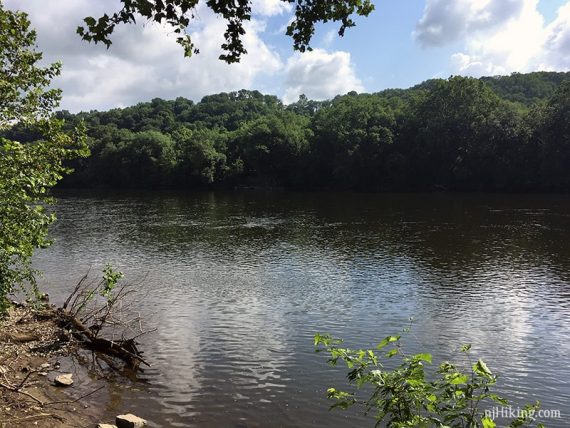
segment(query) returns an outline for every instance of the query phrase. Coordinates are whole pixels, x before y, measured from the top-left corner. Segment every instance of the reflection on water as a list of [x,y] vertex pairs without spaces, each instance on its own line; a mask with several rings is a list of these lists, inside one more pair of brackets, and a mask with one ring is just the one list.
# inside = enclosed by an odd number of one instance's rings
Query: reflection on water
[[315,332],[328,332],[348,339],[348,345],[367,346],[405,326],[410,315],[416,318],[411,346],[434,353],[438,358],[457,358],[457,347],[472,342],[475,354],[484,357],[501,375],[501,384],[518,392],[508,395],[519,404],[540,398],[544,408],[561,409],[565,421],[548,421],[548,426],[567,426],[570,421],[570,384],[570,341],[570,198],[563,196],[300,194],[284,193],[114,194],[64,193],[57,208],[59,220],[52,231],[57,243],[35,259],[53,295],[62,297],[89,268],[98,272],[106,261],[120,267],[134,283],[144,277],[141,288],[152,291],[140,309],[160,329],[145,339],[144,347],[153,366],[143,377],[147,385],[113,391],[113,407],[128,409],[163,426],[238,427],[282,426],[287,427],[374,426],[358,413],[329,412],[324,392],[328,386],[342,386],[344,373],[327,368],[324,356],[313,353],[312,337]]

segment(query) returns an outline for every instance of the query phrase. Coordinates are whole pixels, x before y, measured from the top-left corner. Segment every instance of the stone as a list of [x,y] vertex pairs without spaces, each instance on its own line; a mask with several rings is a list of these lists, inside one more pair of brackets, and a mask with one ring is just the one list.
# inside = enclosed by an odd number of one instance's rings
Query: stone
[[48,363],[44,363],[40,365],[40,368],[43,369],[47,369],[51,367],[52,366]]
[[147,425],[147,421],[143,419],[132,414],[126,414],[124,415],[118,415],[115,422],[118,428],[141,428]]
[[55,377],[54,381],[55,385],[60,386],[70,386],[74,383],[73,379],[73,375],[70,373],[66,373],[68,374],[63,374],[56,377]]
[[116,425],[101,423],[96,425],[96,428],[117,428],[117,426]]

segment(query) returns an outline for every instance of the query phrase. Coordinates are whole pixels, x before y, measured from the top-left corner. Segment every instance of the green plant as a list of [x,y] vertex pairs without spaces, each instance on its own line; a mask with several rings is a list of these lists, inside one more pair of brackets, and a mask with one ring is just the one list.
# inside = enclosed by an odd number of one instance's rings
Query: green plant
[[53,64],[47,67],[39,67],[43,55],[35,50],[35,32],[29,28],[29,22],[25,13],[5,10],[0,2],[0,132],[7,132],[16,125],[27,130],[36,137],[36,142],[23,144],[0,136],[0,314],[9,306],[7,296],[18,286],[31,285],[26,290],[38,295],[35,278],[37,273],[30,267],[34,249],[49,247],[48,227],[55,219],[54,215],[46,211],[46,205],[54,202],[48,192],[70,169],[63,164],[66,160],[79,156],[86,156],[88,152],[84,139],[84,129],[80,127],[72,133],[63,132],[63,121],[55,119],[53,111],[60,101],[60,91],[49,88],[51,79],[59,74],[61,64]]
[[103,270],[103,275],[102,288],[100,291],[101,296],[109,300],[112,299],[112,293],[118,282],[118,281],[124,277],[124,275],[122,272],[114,270],[110,264],[106,264]]
[[[94,286],[90,285],[85,286],[84,282],[87,278],[87,275],[79,282],[64,304],[64,309],[70,307],[71,313],[75,316],[90,305],[96,305],[100,303],[98,297],[102,297],[105,302],[105,308],[110,309],[116,302],[120,298],[124,297],[125,286],[121,287],[117,292],[116,288],[117,284],[125,276],[122,272],[114,269],[108,262],[102,270],[102,279],[94,283]],[[90,314],[91,317],[101,311],[96,311]],[[109,316],[109,310],[105,316]]]
[[[339,361],[344,362],[349,370],[347,376],[349,384],[356,386],[356,390],[349,392],[330,387],[327,392],[328,398],[335,401],[331,408],[345,409],[357,405],[363,406],[366,414],[372,414],[377,421],[376,426],[383,424],[388,427],[400,428],[405,427],[458,427],[475,427],[492,428],[497,425],[485,412],[483,407],[491,404],[507,406],[509,402],[492,391],[497,381],[497,375],[493,374],[482,359],[471,362],[470,345],[465,345],[460,349],[469,362],[470,368],[464,371],[448,361],[441,363],[433,373],[428,373],[425,367],[432,364],[432,355],[427,353],[409,355],[404,352],[400,336],[388,336],[379,343],[375,349],[365,349],[353,350],[341,347],[342,341],[327,335],[316,334],[314,342],[318,352],[325,351],[330,355],[329,364],[336,366]],[[540,402],[527,406],[518,418],[510,422],[509,427],[534,426],[533,414],[538,410]],[[364,399],[359,399],[359,393],[371,394]]]

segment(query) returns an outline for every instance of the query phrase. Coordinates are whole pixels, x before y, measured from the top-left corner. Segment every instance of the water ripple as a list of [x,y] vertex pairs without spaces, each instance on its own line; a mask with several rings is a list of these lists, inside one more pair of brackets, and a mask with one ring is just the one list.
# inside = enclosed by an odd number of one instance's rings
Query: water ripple
[[[313,353],[311,336],[320,331],[346,338],[349,346],[370,346],[386,335],[399,332],[412,315],[416,320],[408,347],[433,353],[438,360],[457,357],[462,343],[472,343],[473,353],[484,358],[500,375],[500,389],[518,404],[541,399],[543,407],[569,413],[570,341],[570,199],[560,196],[286,194],[160,194],[128,195],[64,194],[57,209],[59,220],[52,231],[57,243],[37,258],[35,264],[47,273],[44,280],[55,297],[64,295],[90,266],[94,275],[105,262],[111,262],[126,272],[128,278],[150,292],[140,309],[160,328],[143,343],[154,367],[142,376],[147,386],[121,389],[117,394],[135,412],[155,422],[155,426],[190,427],[319,427],[372,426],[371,421],[354,411],[329,413],[324,393],[328,386],[344,386],[344,371],[327,368],[324,356]],[[570,421],[546,421],[548,426],[567,426]]]

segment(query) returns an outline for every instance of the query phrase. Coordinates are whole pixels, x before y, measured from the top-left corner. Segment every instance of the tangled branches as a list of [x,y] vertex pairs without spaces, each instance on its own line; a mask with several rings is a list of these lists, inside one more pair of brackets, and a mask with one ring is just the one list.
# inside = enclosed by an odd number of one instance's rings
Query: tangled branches
[[57,314],[63,324],[86,347],[122,360],[131,368],[138,369],[141,364],[150,366],[142,356],[143,352],[138,349],[136,340],[141,336],[150,332],[143,329],[141,314],[130,309],[133,302],[130,298],[136,291],[134,287],[126,283],[119,284],[119,280],[123,277],[123,273],[113,270],[108,264],[103,271],[103,276],[101,280],[88,282],[88,273],[80,280],[61,308],[57,309]]

